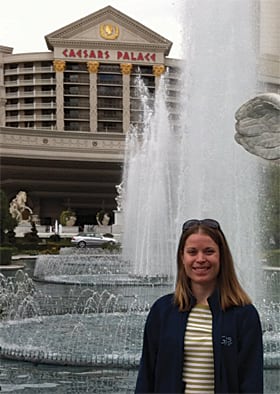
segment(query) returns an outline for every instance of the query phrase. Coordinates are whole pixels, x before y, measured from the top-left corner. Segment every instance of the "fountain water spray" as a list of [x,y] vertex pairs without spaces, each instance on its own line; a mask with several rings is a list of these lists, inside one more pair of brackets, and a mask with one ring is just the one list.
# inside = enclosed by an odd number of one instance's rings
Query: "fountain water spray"
[[[175,132],[169,120],[163,76],[155,97],[154,112],[148,107],[145,114],[146,123],[141,131],[132,132],[128,140],[127,159],[124,177],[124,256],[134,262],[136,272],[142,275],[173,275],[176,267],[175,248],[179,237],[182,224],[186,219],[212,217],[219,221],[227,236],[237,265],[241,281],[251,296],[256,299],[260,284],[260,243],[259,236],[260,220],[258,211],[260,194],[259,185],[259,160],[244,152],[234,141],[234,114],[239,105],[249,97],[256,94],[257,84],[256,58],[255,1],[230,0],[225,2],[218,0],[211,1],[211,6],[205,7],[197,0],[190,0],[186,2],[184,18],[184,49],[185,59],[182,69],[182,80],[180,112],[181,116],[181,127],[179,132]],[[140,88],[144,103],[147,96],[145,90]]]
[[185,37],[184,94],[182,98],[182,133],[180,178],[178,196],[178,225],[187,218],[196,217],[200,218],[211,217],[217,219],[221,224],[230,244],[241,282],[255,301],[260,285],[260,217],[259,212],[260,200],[260,173],[261,161],[243,151],[234,141],[234,116],[237,108],[248,98],[255,95],[257,90],[257,47],[256,1],[229,0],[225,2],[217,0],[211,1],[211,7],[202,7],[200,2],[189,0],[185,9]]
[[174,264],[176,237],[175,229],[176,183],[178,172],[176,156],[178,147],[178,142],[170,121],[166,101],[166,95],[164,79],[162,78],[155,96],[154,108],[151,108],[149,93],[142,80],[137,78],[138,90],[142,100],[144,119],[143,127],[138,128],[132,127],[127,139],[125,168],[124,173],[124,182],[125,196],[123,201],[124,215],[123,257],[133,263],[133,271],[136,275],[145,276],[161,276],[174,277]]

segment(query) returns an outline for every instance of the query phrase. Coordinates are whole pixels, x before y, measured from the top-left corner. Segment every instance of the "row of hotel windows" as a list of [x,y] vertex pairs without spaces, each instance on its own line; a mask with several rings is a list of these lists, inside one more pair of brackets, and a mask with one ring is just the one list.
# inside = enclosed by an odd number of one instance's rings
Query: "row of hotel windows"
[[[31,61],[33,62],[11,63],[6,63],[4,67],[4,75],[13,74],[17,74],[29,72],[33,73],[46,71],[45,72],[53,71],[53,65],[52,61]],[[98,73],[102,72],[113,73],[121,74],[120,66],[119,64],[99,63]],[[84,62],[70,62],[66,61],[66,71],[75,71],[88,73],[87,68],[87,64]],[[153,71],[152,66],[146,65],[134,65],[132,70],[131,75],[152,75]],[[174,78],[179,79],[180,71],[179,67],[172,66],[168,68],[169,76]]]
[[[9,127],[18,128],[22,127],[27,128],[35,128],[55,130],[56,128],[55,124],[53,122],[47,121],[42,122],[39,126],[36,125],[38,124],[33,121],[29,121],[27,122],[11,122],[6,126]],[[123,133],[122,126],[123,125],[119,125],[105,122],[100,122],[99,124],[99,128],[102,133],[106,132],[111,133]],[[72,121],[65,121],[65,127],[64,127],[66,131],[83,131],[88,132],[89,128],[89,126],[87,123],[83,124],[78,122]]]
[[[6,87],[6,97],[9,101],[16,97],[21,97],[33,95],[35,97],[45,96],[47,93],[48,97],[50,96],[55,96],[56,92],[55,84],[54,86],[47,85],[49,86],[41,86],[37,88],[33,86],[15,87]],[[64,85],[64,95],[89,96],[89,86],[75,85]],[[109,86],[97,86],[97,92],[98,96],[115,96],[122,97],[122,86],[115,87]],[[176,90],[167,90],[167,97],[175,99],[179,97],[179,92]],[[140,95],[139,90],[135,87],[131,87],[131,97],[139,97]],[[148,87],[150,94],[154,95],[154,87]],[[10,103],[8,100],[8,104]]]
[[[30,86],[43,84],[54,85],[56,84],[55,75],[44,74],[38,75],[28,74],[19,76],[17,75],[9,76],[5,78],[5,84],[8,88],[10,86],[12,87],[16,85],[19,86]],[[118,85],[122,86],[122,75],[98,74],[97,79],[97,85]],[[89,75],[70,74],[64,73],[64,83],[67,84],[67,83],[71,84],[76,83],[80,85],[84,84],[89,86]],[[143,75],[142,80],[146,86],[154,86],[154,77],[144,77]],[[135,79],[133,77],[132,82],[132,86]]]
[[[56,129],[56,87],[55,74],[52,67],[52,62],[29,62],[31,63],[11,64],[5,64],[6,106],[6,125],[13,127],[27,127]],[[76,130],[89,131],[89,115],[90,99],[89,74],[86,67],[86,63],[75,63],[67,62],[64,74],[64,118],[65,130]],[[123,80],[119,64],[100,64],[97,76],[97,89],[98,131],[122,132],[122,88]],[[135,77],[141,73],[143,82],[147,86],[151,96],[150,100],[153,101],[155,86],[155,80],[152,74],[152,66],[138,66],[133,68],[132,77],[130,81],[130,92],[131,122],[142,122],[143,116],[140,110],[139,91],[136,87]],[[171,101],[169,105],[171,111],[176,112],[177,91],[176,86],[178,82],[176,72],[173,79],[169,79],[170,85],[176,87],[167,91]]]
[[[53,69],[53,65],[51,61],[47,62],[14,63],[5,64],[4,67],[5,85],[16,83],[23,84],[28,82],[33,83],[45,81],[55,81],[55,73]],[[65,83],[71,82],[84,83],[89,84],[89,74],[87,68],[87,64],[84,62],[79,63],[71,62],[66,62],[66,65],[64,73],[64,79]],[[105,84],[118,84],[122,85],[122,75],[119,64],[108,64],[100,63],[97,75],[98,79],[98,83]],[[132,69],[131,76],[133,82],[140,74],[146,86],[154,86],[153,66],[146,66],[134,65]],[[180,73],[179,68],[171,67],[173,68],[168,67],[168,74],[169,84],[174,86],[177,85],[180,78]]]

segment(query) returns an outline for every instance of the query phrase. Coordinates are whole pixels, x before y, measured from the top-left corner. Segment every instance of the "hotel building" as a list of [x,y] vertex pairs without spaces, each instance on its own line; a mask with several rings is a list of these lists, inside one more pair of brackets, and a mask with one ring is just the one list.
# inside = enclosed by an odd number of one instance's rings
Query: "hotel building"
[[[0,126],[1,186],[11,201],[20,190],[27,191],[28,205],[39,218],[42,225],[53,225],[62,210],[70,208],[76,212],[79,225],[95,223],[95,215],[101,208],[111,213],[116,207],[116,185],[121,183],[126,135],[131,125],[137,125],[143,121],[139,93],[136,84],[136,77],[140,75],[153,98],[161,76],[167,69],[168,105],[171,119],[175,125],[179,115],[178,105],[180,89],[180,60],[168,57],[172,45],[170,41],[117,10],[109,6],[45,36],[48,52],[13,54],[13,48],[0,45]],[[280,3],[274,0],[260,1],[260,77],[268,91],[279,92],[280,78],[280,54],[279,33]]]
[[179,61],[167,57],[172,46],[171,42],[115,9],[109,6],[52,33],[45,37],[49,51],[42,53],[13,54],[13,48],[0,46],[0,116],[1,138],[1,186],[10,200],[21,190],[27,191],[28,203],[43,225],[53,224],[63,209],[70,208],[75,211],[80,225],[95,223],[96,213],[102,209],[110,212],[116,209],[116,186],[121,182],[124,154],[125,138],[131,124],[136,125],[143,121],[143,114],[141,110],[139,91],[136,86],[136,77],[140,75],[153,98],[161,74],[168,70],[168,105],[173,121],[178,116],[176,106],[178,99]]

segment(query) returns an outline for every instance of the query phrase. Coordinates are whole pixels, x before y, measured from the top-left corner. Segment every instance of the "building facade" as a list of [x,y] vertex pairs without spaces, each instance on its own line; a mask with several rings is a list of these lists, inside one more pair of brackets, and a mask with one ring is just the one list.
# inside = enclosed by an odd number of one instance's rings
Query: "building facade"
[[49,51],[44,53],[13,54],[13,48],[0,46],[0,115],[1,137],[1,186],[11,200],[19,190],[27,191],[28,203],[43,225],[53,224],[62,210],[70,208],[76,212],[79,224],[94,224],[96,213],[102,209],[111,212],[116,208],[116,187],[121,181],[124,155],[125,139],[130,125],[141,126],[143,116],[136,76],[140,76],[148,88],[152,100],[161,75],[168,69],[168,102],[170,113],[176,124],[179,87],[179,61],[167,57],[171,48],[171,42],[115,9],[109,6],[56,31],[45,37]]
[[[10,200],[22,189],[28,194],[28,205],[44,225],[51,225],[58,219],[61,211],[70,208],[76,212],[79,225],[96,223],[96,213],[102,209],[111,212],[116,208],[116,187],[122,180],[125,139],[130,125],[139,126],[143,123],[143,112],[136,78],[140,75],[148,89],[152,100],[162,74],[167,74],[167,98],[170,115],[175,128],[179,117],[180,74],[181,60],[168,58],[173,43],[112,7],[108,6],[45,36],[48,52],[13,54],[13,48],[0,45],[0,128],[1,186]],[[259,0],[259,78],[265,91],[280,93],[280,2],[276,0]]]
[[266,91],[280,94],[280,18],[280,2],[277,0],[260,0],[259,3],[259,78],[263,85],[263,89]]

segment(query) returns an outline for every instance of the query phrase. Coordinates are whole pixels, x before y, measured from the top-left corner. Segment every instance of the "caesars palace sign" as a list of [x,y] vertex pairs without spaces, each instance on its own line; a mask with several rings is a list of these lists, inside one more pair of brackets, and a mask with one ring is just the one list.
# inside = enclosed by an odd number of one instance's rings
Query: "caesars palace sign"
[[[55,57],[62,59],[72,59],[95,60],[100,61],[104,60],[111,61],[119,61],[140,62],[152,64],[156,63],[160,63],[164,62],[164,57],[163,53],[159,53],[139,51],[108,50],[103,49],[69,48],[55,48]],[[120,30],[120,26],[109,23],[104,23],[99,26],[99,33],[102,38],[110,41],[119,39]]]
[[[67,59],[95,60],[100,61],[104,60],[116,62],[125,61],[150,64],[160,63],[164,63],[164,54],[160,52],[158,53],[153,52],[137,51],[127,51],[121,50],[90,48],[91,49],[83,48],[60,48],[56,47],[55,50],[55,57],[66,60]],[[99,25],[99,33],[102,38],[106,40],[117,40],[119,36],[120,30],[120,26],[108,23]]]
[[112,50],[90,49],[67,48],[62,49],[60,54],[56,52],[56,56],[65,59],[88,59],[95,60],[128,61],[143,62],[152,64],[160,61],[157,58],[159,54],[146,52],[128,51]]

